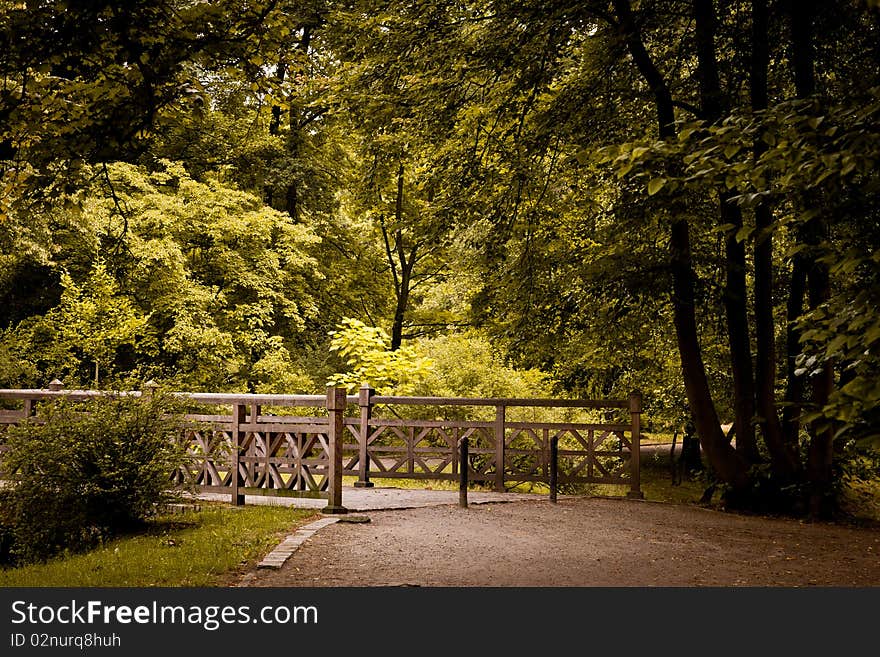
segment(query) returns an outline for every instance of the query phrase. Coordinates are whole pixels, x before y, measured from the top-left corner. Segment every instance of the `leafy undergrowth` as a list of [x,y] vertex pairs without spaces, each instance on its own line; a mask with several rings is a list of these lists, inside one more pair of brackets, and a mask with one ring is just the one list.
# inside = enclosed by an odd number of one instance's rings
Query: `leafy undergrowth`
[[314,510],[269,506],[230,507],[204,504],[199,510],[158,517],[150,521],[142,532],[113,540],[90,552],[60,557],[45,563],[0,571],[0,587],[86,587],[223,586],[273,548],[285,535],[314,516]]
[[841,510],[847,515],[855,519],[880,524],[880,478],[873,481],[853,481],[844,489],[840,500]]

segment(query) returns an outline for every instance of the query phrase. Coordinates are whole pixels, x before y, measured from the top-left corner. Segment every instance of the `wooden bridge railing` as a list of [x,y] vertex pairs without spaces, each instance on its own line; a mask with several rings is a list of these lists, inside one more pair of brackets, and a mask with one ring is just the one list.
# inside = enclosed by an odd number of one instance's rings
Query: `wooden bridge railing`
[[[201,492],[229,493],[234,504],[243,504],[245,494],[278,495],[324,498],[328,501],[324,513],[345,512],[342,502],[342,462],[343,418],[347,403],[358,398],[346,398],[345,389],[330,389],[326,395],[293,395],[194,393],[185,392],[171,393],[192,408],[201,407],[202,411],[185,414],[180,437],[188,458],[180,470],[170,475],[175,483],[188,485]],[[152,394],[150,387],[142,391],[107,392],[90,390],[64,390],[56,380],[49,389],[15,390],[0,390],[0,400],[14,400],[22,404],[20,409],[0,411],[0,478],[2,478],[2,456],[6,449],[1,435],[5,427],[34,416],[39,403],[58,398],[82,401],[109,394],[135,396]],[[309,415],[278,414],[277,409],[308,408]],[[263,414],[263,407],[272,407],[274,414]],[[205,412],[205,409],[223,408],[223,412]]]
[[[172,393],[194,407],[224,408],[224,413],[195,412],[186,415],[181,435],[189,457],[187,465],[174,475],[175,482],[193,485],[199,491],[229,493],[234,503],[243,504],[245,494],[291,495],[327,498],[326,512],[342,512],[342,476],[353,476],[355,487],[372,487],[372,477],[482,482],[502,491],[525,482],[552,482],[552,499],[558,484],[601,483],[629,485],[628,496],[641,498],[639,467],[641,396],[635,392],[626,400],[593,400],[407,397],[375,395],[370,387],[362,387],[357,395],[347,395],[343,388],[329,388],[326,395],[233,394],[219,393]],[[0,390],[0,400],[13,400],[22,405],[18,410],[0,410],[0,465],[4,449],[2,429],[34,415],[39,402],[60,397],[81,401],[108,393],[89,390],[65,390],[54,380],[49,389]],[[557,422],[512,420],[508,409],[569,409],[617,415],[612,421]],[[458,407],[489,410],[490,420],[443,419],[439,417]],[[309,408],[308,415],[289,415],[281,409]],[[152,394],[150,388],[113,394],[136,395]],[[459,457],[463,440],[468,457],[464,465]],[[347,408],[357,408],[359,413],[346,415]]]
[[[583,400],[496,398],[458,398],[378,396],[369,387],[362,387],[358,395],[359,417],[345,417],[348,438],[354,441],[344,445],[346,460],[342,473],[358,477],[355,486],[371,487],[371,477],[392,478],[459,480],[462,466],[458,450],[461,440],[468,440],[467,480],[491,485],[499,492],[526,481],[551,483],[551,452],[556,444],[557,484],[600,483],[630,485],[629,496],[641,498],[640,469],[641,395],[636,391],[625,400]],[[510,408],[576,409],[623,415],[614,422],[513,421],[507,416]],[[490,408],[495,419],[481,421],[467,420],[413,419],[399,416],[416,407],[446,408],[451,407]],[[375,411],[384,405],[393,417],[377,417]]]

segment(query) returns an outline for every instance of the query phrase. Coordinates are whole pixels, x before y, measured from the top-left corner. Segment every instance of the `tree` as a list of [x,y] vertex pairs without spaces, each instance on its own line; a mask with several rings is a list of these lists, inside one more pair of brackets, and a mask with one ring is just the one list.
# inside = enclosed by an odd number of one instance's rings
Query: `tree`
[[120,163],[107,166],[107,176],[98,179],[83,203],[81,223],[89,226],[95,239],[53,264],[76,270],[97,258],[100,264],[86,284],[77,283],[71,274],[64,278],[65,289],[60,305],[43,317],[26,319],[13,331],[28,337],[22,341],[20,357],[37,363],[41,369],[61,366],[63,359],[53,351],[56,344],[63,354],[81,353],[105,369],[120,344],[132,346],[122,371],[146,367],[155,378],[177,377],[179,384],[197,388],[256,389],[281,380],[309,387],[291,353],[300,353],[310,342],[307,322],[321,311],[310,291],[324,277],[310,251],[319,240],[307,226],[293,225],[287,216],[262,205],[256,197],[214,181],[203,183],[192,180],[180,165],[167,162],[155,171]]
[[[459,181],[472,203],[458,214],[485,245],[486,288],[476,300],[488,324],[502,328],[520,354],[535,354],[535,333],[550,330],[548,344],[563,344],[579,333],[553,330],[584,312],[584,302],[606,285],[603,267],[621,268],[627,257],[603,258],[599,267],[577,266],[567,253],[598,255],[587,243],[596,233],[559,235],[558,228],[578,225],[566,220],[568,202],[582,206],[570,213],[602,217],[618,235],[629,228],[627,249],[641,253],[665,231],[669,252],[632,265],[641,281],[626,292],[669,303],[688,401],[705,453],[717,476],[727,485],[727,502],[745,505],[775,504],[795,510],[803,497],[789,494],[799,485],[814,514],[826,513],[832,463],[828,426],[779,421],[776,337],[780,307],[773,280],[788,282],[788,325],[803,327],[804,309],[825,306],[834,287],[822,253],[828,240],[841,247],[853,238],[822,219],[805,220],[800,208],[828,201],[807,191],[821,181],[806,182],[792,204],[765,195],[766,185],[749,174],[767,175],[765,151],[778,145],[792,157],[817,128],[812,127],[782,144],[753,132],[744,141],[736,117],[784,110],[787,99],[818,94],[854,108],[876,78],[876,19],[862,9],[837,3],[817,10],[796,3],[782,15],[771,14],[765,2],[694,2],[684,9],[677,3],[632,4],[626,0],[609,3],[478,3],[436,6],[430,11],[444,54],[426,53],[409,27],[409,6],[388,4],[380,41],[413,70],[455,83],[450,95],[480,88],[453,110],[454,134],[446,144],[460,155]],[[837,374],[827,358],[808,386],[814,408],[826,407]],[[735,446],[721,430],[718,411],[730,406],[736,418]],[[802,379],[789,368],[789,410],[808,405],[796,389]],[[623,183],[596,175],[601,162],[613,162]],[[790,359],[806,347],[797,330],[786,341]],[[712,322],[721,304],[724,344],[718,344]],[[837,36],[846,33],[864,48],[842,51]],[[731,373],[730,388],[719,386],[715,370],[726,365]],[[580,145],[582,173],[563,154]],[[789,264],[780,258],[770,237],[795,256]],[[728,170],[698,168],[713,158],[727,162]],[[591,153],[608,144],[622,144],[595,160]],[[569,284],[573,272],[582,272],[583,291]],[[773,471],[765,477],[764,459]]]
[[130,298],[121,294],[115,281],[107,272],[103,261],[98,259],[84,288],[80,289],[68,274],[62,274],[62,285],[64,289],[58,311],[49,313],[49,322],[55,324],[59,346],[70,354],[77,352],[94,364],[94,388],[100,388],[100,374],[102,369],[110,369],[112,361],[118,349],[124,345],[133,346],[147,323],[147,318],[138,312]]
[[[790,326],[787,349],[791,361],[804,346],[799,338],[805,294],[811,307],[823,305],[830,296],[828,260],[820,255],[831,237],[825,213],[814,209],[798,214],[799,206],[827,205],[815,189],[827,177],[810,167],[802,149],[819,141],[825,129],[816,130],[827,116],[803,116],[790,105],[779,104],[765,118],[767,54],[761,52],[766,36],[767,20],[762,3],[752,3],[756,29],[765,29],[765,35],[754,34],[751,72],[752,108],[757,111],[757,129],[749,131],[749,144],[730,109],[722,123],[716,100],[721,97],[716,69],[718,63],[712,48],[712,26],[716,18],[711,3],[694,2],[698,41],[703,40],[700,52],[701,98],[704,111],[700,122],[687,128],[679,139],[687,145],[680,149],[661,144],[630,146],[617,158],[631,171],[634,159],[629,154],[658,153],[657,163],[674,161],[683,154],[687,168],[682,175],[666,165],[647,186],[650,195],[667,186],[672,193],[697,179],[702,190],[713,184],[721,185],[722,212],[720,229],[727,231],[728,261],[744,266],[743,252],[731,243],[756,239],[755,277],[760,370],[759,403],[764,438],[774,471],[773,485],[783,490],[798,479],[801,465],[797,458],[797,412],[803,405],[801,372],[789,366],[787,433],[781,432],[774,402],[768,396],[775,384],[769,318],[772,306],[766,307],[772,280],[772,242],[767,241],[776,227],[770,214],[777,174],[787,183],[797,176],[798,182],[790,188],[798,202],[789,221],[795,225],[788,235],[793,241],[788,311]],[[781,94],[792,88],[796,97],[810,98],[815,92],[813,21],[821,21],[831,34],[835,29],[865,27],[865,21],[857,14],[844,14],[842,18],[827,14],[809,15],[809,9],[797,4],[790,13],[791,54],[794,84],[783,84]],[[810,424],[803,477],[812,515],[827,515],[832,494],[832,432],[829,425]],[[835,377],[831,361],[826,359],[810,382],[813,407],[824,407],[831,395]],[[732,358],[747,363],[748,331],[743,331],[739,339],[731,339],[731,346],[744,345],[743,355]],[[743,225],[740,207],[755,210],[755,228]],[[855,168],[852,152],[842,156],[848,163],[844,176]],[[857,97],[864,77],[846,88]],[[728,323],[738,312],[742,323],[742,303],[738,311],[728,305]],[[833,166],[837,156],[825,154],[824,167]],[[784,169],[769,170],[764,165],[770,158]],[[849,59],[839,68],[859,67],[859,62]],[[741,276],[736,287],[744,301],[744,281]],[[751,163],[737,158],[739,153],[752,154]],[[750,194],[738,194],[740,186],[756,190]],[[793,123],[793,134],[782,126],[785,122]],[[860,146],[855,149],[860,158],[867,154]],[[752,395],[741,392],[736,395],[747,400]],[[802,168],[799,173],[787,168],[793,165]],[[800,172],[817,176],[800,178]],[[838,232],[837,239],[848,239]]]
[[382,394],[392,393],[405,394],[411,393],[416,385],[424,378],[433,365],[431,359],[421,356],[410,346],[391,349],[389,334],[380,328],[368,326],[356,319],[345,318],[338,329],[332,332],[330,348],[346,361],[347,371],[334,374],[327,385],[347,387],[351,391],[355,391],[362,385],[369,385]]

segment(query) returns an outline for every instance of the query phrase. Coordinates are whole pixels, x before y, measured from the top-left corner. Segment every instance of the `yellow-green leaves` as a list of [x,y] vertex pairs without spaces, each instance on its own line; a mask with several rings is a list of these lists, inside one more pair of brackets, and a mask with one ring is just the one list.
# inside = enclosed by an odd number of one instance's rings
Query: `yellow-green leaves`
[[382,328],[369,326],[354,318],[344,318],[336,330],[331,332],[330,349],[346,359],[347,371],[333,374],[327,385],[342,386],[354,390],[366,383],[382,393],[410,394],[434,366],[433,361],[417,352],[413,347],[403,346],[394,351],[390,351],[390,338]]
[[661,177],[659,178],[654,178],[650,180],[647,187],[648,195],[652,196],[659,192],[667,182],[666,178]]

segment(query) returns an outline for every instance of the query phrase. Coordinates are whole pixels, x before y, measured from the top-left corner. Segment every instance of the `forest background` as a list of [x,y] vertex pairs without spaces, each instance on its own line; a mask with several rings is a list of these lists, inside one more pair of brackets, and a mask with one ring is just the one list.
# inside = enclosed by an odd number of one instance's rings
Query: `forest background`
[[877,478],[880,308],[880,4],[875,0],[581,0],[577,2],[264,0],[84,2],[2,0],[0,18],[0,387],[43,387],[54,377],[71,386],[107,388],[151,379],[178,390],[315,393],[332,383],[355,387],[366,381],[384,392],[432,395],[608,398],[642,390],[649,432],[674,432],[692,425],[707,464],[730,505],[826,516],[846,481]]

